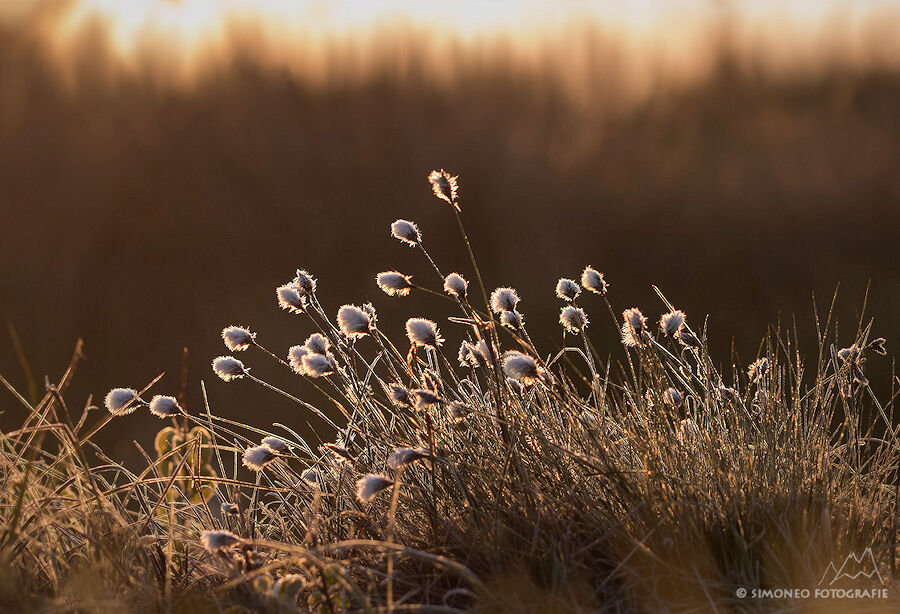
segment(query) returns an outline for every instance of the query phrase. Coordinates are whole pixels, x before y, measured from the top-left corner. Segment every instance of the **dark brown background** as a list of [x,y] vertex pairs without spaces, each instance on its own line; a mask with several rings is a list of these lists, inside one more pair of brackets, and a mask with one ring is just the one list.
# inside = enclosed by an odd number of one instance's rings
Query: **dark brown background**
[[[708,313],[710,338],[725,365],[733,341],[745,360],[752,359],[768,323],[797,316],[799,331],[812,351],[812,292],[824,308],[839,282],[842,331],[853,329],[866,285],[871,279],[870,312],[877,316],[875,329],[894,348],[899,339],[900,273],[897,256],[900,214],[900,72],[879,64],[862,67],[824,61],[815,71],[778,77],[719,48],[717,69],[690,87],[663,87],[632,105],[609,105],[615,85],[597,74],[586,105],[571,104],[555,85],[553,65],[529,72],[512,71],[501,56],[457,66],[459,75],[450,86],[437,86],[411,58],[406,68],[318,86],[243,56],[198,76],[191,88],[170,87],[147,75],[116,73],[101,44],[89,40],[78,50],[74,88],[64,85],[39,45],[19,27],[0,31],[0,202],[2,216],[0,309],[13,322],[37,379],[60,377],[77,337],[84,337],[86,357],[69,397],[78,406],[92,393],[97,403],[111,386],[141,386],[164,369],[168,374],[155,390],[175,392],[183,346],[191,348],[189,410],[199,410],[199,379],[206,379],[214,412],[264,425],[276,420],[302,428],[305,413],[247,382],[225,384],[212,376],[208,362],[224,350],[218,332],[228,323],[248,324],[280,355],[312,331],[307,320],[278,311],[273,290],[302,266],[319,276],[322,301],[333,314],[341,303],[373,300],[386,330],[400,336],[404,318],[445,309],[434,297],[388,298],[374,286],[375,273],[394,267],[438,288],[420,256],[388,237],[388,225],[399,216],[416,220],[441,267],[472,277],[448,207],[431,196],[424,176],[434,167],[460,173],[463,214],[489,285],[517,286],[532,335],[550,350],[559,338],[553,286],[560,275],[577,276],[589,262],[608,275],[614,307],[640,306],[654,318],[663,310],[649,286],[656,282],[698,325]],[[144,414],[117,421],[104,437],[114,456],[130,455],[132,438],[147,446],[158,423]],[[593,340],[605,351],[621,351],[601,301],[587,299]],[[257,374],[313,398],[301,384],[258,353],[246,358]],[[0,371],[23,390],[26,382],[6,330],[0,332]],[[21,422],[24,411],[2,392],[3,425]],[[888,394],[888,360],[881,360],[875,388]],[[441,323],[454,353],[462,331]]]

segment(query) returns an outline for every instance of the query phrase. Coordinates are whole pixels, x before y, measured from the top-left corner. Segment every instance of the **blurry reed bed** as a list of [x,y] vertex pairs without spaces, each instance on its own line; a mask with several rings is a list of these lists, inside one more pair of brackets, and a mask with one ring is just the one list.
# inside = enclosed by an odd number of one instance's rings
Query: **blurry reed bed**
[[[71,408],[63,399],[82,348],[61,380],[35,405],[2,380],[29,415],[21,428],[2,433],[0,606],[15,611],[405,612],[786,611],[833,605],[788,599],[744,601],[735,597],[737,588],[816,587],[829,563],[871,547],[881,582],[863,576],[844,581],[843,588],[888,587],[890,599],[855,603],[854,607],[895,608],[899,445],[893,411],[899,380],[869,382],[869,366],[889,359],[877,322],[865,316],[839,334],[833,302],[816,305],[817,346],[800,347],[791,329],[773,329],[747,364],[710,355],[707,325],[676,307],[655,286],[656,304],[633,307],[601,269],[588,265],[544,289],[557,302],[560,345],[534,343],[528,306],[535,298],[492,283],[493,271],[481,269],[467,231],[467,201],[456,176],[442,170],[428,176],[443,223],[457,228],[466,264],[452,271],[431,256],[429,227],[399,218],[385,230],[430,271],[419,277],[388,269],[369,282],[385,293],[377,302],[360,301],[358,288],[338,288],[342,298],[330,305],[320,299],[329,282],[304,269],[271,291],[271,301],[294,326],[292,338],[271,337],[254,325],[230,325],[220,333],[226,352],[211,361],[212,372],[230,388],[249,388],[259,404],[278,395],[294,406],[270,426],[259,422],[251,406],[224,418],[229,401],[187,412],[176,390],[165,390],[160,376],[139,388],[112,388],[100,407]],[[115,422],[133,439],[147,466],[136,473],[104,454],[92,439]],[[395,302],[409,315],[402,330],[386,327],[377,315],[384,302]],[[256,374],[268,362],[293,375],[298,384],[282,389]],[[592,339],[610,325],[621,343],[614,354],[597,353]],[[145,411],[167,424],[155,436],[126,427]],[[426,296],[446,302],[456,315],[431,318]],[[336,439],[300,435],[304,422]],[[294,395],[302,379],[314,393]]]

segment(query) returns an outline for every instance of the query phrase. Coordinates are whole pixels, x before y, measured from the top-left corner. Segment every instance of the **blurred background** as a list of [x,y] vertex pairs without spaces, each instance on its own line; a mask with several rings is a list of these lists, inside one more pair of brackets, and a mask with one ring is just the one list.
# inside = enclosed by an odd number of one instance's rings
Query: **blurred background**
[[[769,324],[795,327],[811,359],[816,348],[812,298],[823,312],[840,283],[837,311],[845,341],[852,340],[870,281],[867,309],[892,353],[900,337],[900,225],[900,7],[896,2],[787,2],[423,2],[132,0],[0,1],[0,211],[2,215],[0,299],[0,373],[27,392],[29,368],[43,393],[43,376],[59,379],[78,337],[85,339],[85,357],[68,397],[78,410],[92,393],[96,404],[113,385],[140,388],[163,370],[167,374],[153,392],[177,393],[183,348],[190,348],[188,410],[201,411],[200,379],[206,380],[213,412],[263,425],[277,420],[303,430],[307,418],[323,438],[331,437],[309,414],[247,381],[225,384],[211,374],[210,360],[225,352],[219,333],[226,324],[250,325],[264,345],[281,355],[312,332],[308,320],[278,310],[273,289],[304,267],[319,277],[320,298],[331,313],[345,302],[374,302],[387,333],[401,335],[406,317],[447,312],[435,297],[387,298],[373,283],[376,272],[395,268],[436,289],[441,285],[419,255],[389,237],[389,224],[399,216],[417,221],[433,256],[445,271],[456,270],[474,281],[450,210],[431,195],[425,175],[439,167],[460,175],[462,212],[488,285],[518,287],[531,335],[550,352],[560,343],[555,282],[591,264],[607,274],[614,308],[638,306],[654,319],[664,310],[649,285],[655,282],[696,326],[705,323],[723,366],[752,361]],[[111,455],[135,458],[133,439],[147,446],[159,421],[140,413],[104,431]],[[243,358],[256,374],[315,402],[314,392],[262,354],[252,352]],[[602,302],[587,297],[592,339],[602,352],[621,356],[621,347]],[[890,361],[869,365],[876,393],[889,396]],[[0,425],[20,424],[25,411],[2,392]],[[440,319],[452,355],[464,331]]]

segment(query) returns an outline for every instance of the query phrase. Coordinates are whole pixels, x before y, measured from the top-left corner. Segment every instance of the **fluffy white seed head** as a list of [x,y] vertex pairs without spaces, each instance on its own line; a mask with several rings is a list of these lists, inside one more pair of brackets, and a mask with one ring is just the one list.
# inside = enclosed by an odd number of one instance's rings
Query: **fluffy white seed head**
[[441,169],[441,171],[433,170],[428,177],[428,181],[431,183],[434,194],[439,198],[454,206],[458,210],[457,198],[458,194],[458,177],[450,175],[451,174]]
[[145,403],[140,398],[136,390],[129,388],[114,388],[109,391],[105,398],[105,406],[110,413],[116,416],[120,416],[129,414]]
[[397,219],[391,226],[391,233],[393,237],[412,246],[415,246],[420,243],[422,239],[420,231],[415,223],[411,221],[402,219]]
[[406,407],[411,407],[413,402],[407,389],[401,384],[392,382],[384,384],[384,390],[386,395],[391,401],[395,405]]
[[212,367],[215,373],[226,382],[231,380],[240,378],[247,374],[249,370],[240,360],[230,356],[219,356],[213,360]]
[[341,307],[337,314],[337,322],[340,329],[343,334],[350,339],[354,339],[359,338],[368,334],[373,323],[373,320],[367,312],[357,306],[348,304]]
[[435,322],[422,318],[409,318],[406,323],[406,331],[410,342],[414,345],[425,347],[437,348],[443,343],[443,339]]
[[290,348],[288,352],[288,362],[293,371],[301,375],[305,375],[302,364],[302,357],[309,353],[309,349],[303,345],[295,345]]
[[333,374],[337,367],[334,358],[330,353],[324,354],[312,353],[310,352],[301,357],[301,368],[304,375],[315,378],[327,376]]
[[409,392],[414,401],[415,408],[420,411],[425,410],[435,405],[439,405],[443,402],[438,395],[433,391],[426,389],[413,389]]
[[454,272],[446,276],[443,287],[445,292],[450,295],[462,299],[466,297],[467,291],[467,281],[460,275]]
[[427,450],[405,447],[401,447],[395,449],[389,458],[387,462],[390,467],[395,470],[399,469],[419,460],[427,458],[429,454]]
[[245,450],[242,458],[242,462],[245,467],[257,472],[261,471],[265,466],[276,458],[276,454],[266,445],[259,445]]
[[149,411],[154,415],[160,418],[172,417],[184,413],[174,396],[156,395],[151,400],[149,407]]
[[581,289],[572,279],[562,278],[558,280],[556,287],[556,294],[558,298],[569,301],[572,301],[579,296]]
[[623,312],[622,339],[623,343],[628,347],[637,347],[644,345],[644,335],[646,332],[646,318],[638,308],[629,308]]
[[305,299],[303,294],[299,287],[294,284],[286,284],[276,288],[276,293],[279,307],[292,313],[303,313],[305,309]]
[[660,321],[660,329],[663,334],[668,335],[674,335],[679,330],[686,320],[686,316],[682,310],[674,310],[661,316]]
[[606,294],[609,285],[605,280],[603,274],[598,271],[591,266],[587,266],[584,270],[581,277],[581,284],[585,289],[598,294]]
[[475,346],[468,341],[464,340],[461,343],[458,354],[459,366],[475,368],[480,365],[479,356]]
[[203,531],[201,534],[201,543],[208,552],[213,553],[226,550],[243,542],[238,536],[231,532],[226,530],[217,530],[213,531]]
[[246,328],[237,326],[229,326],[222,330],[222,337],[228,350],[234,352],[239,351],[243,351],[249,348],[257,335]]
[[494,312],[499,314],[504,311],[515,311],[520,300],[515,289],[507,287],[501,287],[494,290],[491,295],[490,300],[491,307]]
[[502,368],[504,373],[508,378],[526,385],[531,385],[539,376],[538,366],[535,360],[531,357],[517,351],[507,351],[502,358]]
[[583,309],[570,305],[561,309],[559,321],[564,328],[570,333],[577,334],[583,330],[588,325],[589,321]]
[[330,342],[325,336],[320,333],[314,333],[305,340],[304,345],[309,352],[320,354],[327,354],[330,348]]
[[500,321],[502,325],[515,330],[519,329],[522,326],[523,318],[522,314],[517,311],[502,311],[500,314]]
[[292,283],[303,293],[311,295],[315,293],[317,284],[317,280],[307,271],[298,269],[295,277]]
[[267,446],[272,452],[279,453],[287,453],[289,449],[288,445],[282,440],[276,437],[270,436],[263,438],[260,444]]
[[377,274],[376,281],[380,289],[390,296],[407,296],[414,287],[411,282],[411,277],[403,274],[397,271],[388,271]]
[[381,475],[373,474],[367,474],[360,478],[356,483],[356,495],[358,500],[363,503],[368,503],[379,493],[392,486],[395,482]]

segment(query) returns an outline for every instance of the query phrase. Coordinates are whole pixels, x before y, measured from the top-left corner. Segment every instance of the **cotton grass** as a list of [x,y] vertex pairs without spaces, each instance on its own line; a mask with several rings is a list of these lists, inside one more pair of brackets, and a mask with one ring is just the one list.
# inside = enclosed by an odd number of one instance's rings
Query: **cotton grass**
[[245,450],[242,457],[242,464],[249,469],[256,472],[262,471],[265,466],[277,458],[277,456],[269,446],[265,445],[259,445]]
[[457,211],[461,211],[457,202],[458,184],[458,177],[450,174],[442,169],[439,171],[433,170],[428,176],[428,180],[431,184],[434,195],[455,207]]
[[150,413],[159,418],[168,418],[183,414],[183,411],[175,398],[171,396],[159,395],[155,395],[151,400],[149,406]]
[[581,294],[581,288],[573,280],[565,278],[560,278],[557,283],[556,288],[556,294],[558,298],[568,301],[573,301]]
[[406,330],[408,338],[413,345],[435,349],[443,343],[443,339],[435,322],[424,318],[413,317],[407,320],[406,325]]
[[578,334],[586,328],[589,322],[586,314],[583,309],[569,305],[561,309],[559,320],[561,325],[569,332],[573,334]]
[[369,503],[379,493],[392,486],[395,482],[381,475],[375,474],[367,474],[357,480],[356,485],[356,497],[362,503]]
[[391,233],[393,237],[413,247],[421,243],[422,239],[419,229],[414,222],[402,219],[397,219],[391,226]]
[[443,288],[448,295],[461,299],[465,299],[467,294],[467,281],[462,276],[457,273],[451,273],[445,277]]
[[227,382],[244,377],[250,370],[241,361],[231,356],[219,356],[213,360],[212,367],[215,373],[223,380]]
[[256,334],[244,327],[236,326],[229,326],[222,330],[222,337],[228,350],[234,352],[247,350],[253,344]]
[[397,271],[387,271],[377,274],[376,279],[377,284],[382,291],[391,296],[407,296],[414,287],[411,281],[411,277],[403,274]]
[[108,411],[115,416],[129,415],[145,403],[140,399],[136,390],[129,388],[114,388],[109,391],[105,398],[104,403]]
[[337,323],[342,333],[349,339],[357,339],[369,334],[373,321],[369,314],[362,309],[354,305],[343,305],[339,310],[337,314]]

